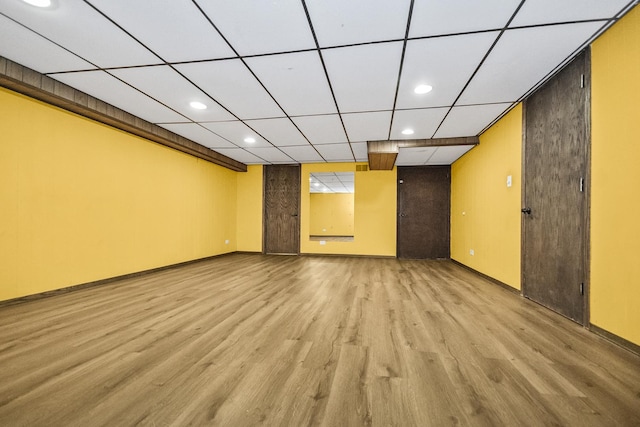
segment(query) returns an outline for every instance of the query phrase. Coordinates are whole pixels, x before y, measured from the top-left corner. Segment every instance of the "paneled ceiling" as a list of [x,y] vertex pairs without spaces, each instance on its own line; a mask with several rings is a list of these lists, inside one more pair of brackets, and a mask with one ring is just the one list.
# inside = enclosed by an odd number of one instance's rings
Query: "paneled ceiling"
[[[638,0],[293,0],[52,0],[51,7],[39,8],[20,0],[1,0],[0,5],[0,55],[10,59],[241,162],[249,164],[367,161],[366,141],[477,136],[549,77],[612,23],[637,4]],[[397,165],[451,164],[472,146],[401,148]],[[429,85],[433,89],[424,95],[413,92],[418,85]],[[193,100],[207,105],[202,111],[189,106]]]

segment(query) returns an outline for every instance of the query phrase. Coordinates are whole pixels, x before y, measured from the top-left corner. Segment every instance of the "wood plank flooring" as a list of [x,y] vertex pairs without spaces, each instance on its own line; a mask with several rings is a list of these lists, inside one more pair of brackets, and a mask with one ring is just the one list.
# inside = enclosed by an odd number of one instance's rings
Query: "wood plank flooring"
[[584,426],[640,425],[640,357],[608,342],[569,321],[450,262],[328,257],[286,257],[237,254],[23,303],[0,306],[0,426],[172,426],[195,425],[246,426],[260,425],[309,426],[551,425]]

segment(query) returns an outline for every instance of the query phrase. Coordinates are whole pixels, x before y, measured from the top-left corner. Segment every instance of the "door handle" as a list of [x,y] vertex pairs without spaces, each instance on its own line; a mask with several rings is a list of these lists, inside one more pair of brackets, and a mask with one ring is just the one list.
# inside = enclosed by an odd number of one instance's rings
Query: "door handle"
[[298,215],[298,213],[294,213],[290,215],[293,217],[297,217]]
[[530,215],[532,211],[531,208],[527,207],[526,208],[522,208],[521,211],[521,212],[525,214]]
[[406,217],[406,214],[402,213],[401,212],[399,216],[402,217]]

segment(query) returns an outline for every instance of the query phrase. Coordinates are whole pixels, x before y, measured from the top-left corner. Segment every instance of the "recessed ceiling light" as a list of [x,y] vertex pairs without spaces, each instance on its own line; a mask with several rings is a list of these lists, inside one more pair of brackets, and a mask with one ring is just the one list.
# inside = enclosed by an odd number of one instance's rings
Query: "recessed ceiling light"
[[252,137],[246,137],[244,140],[244,142],[251,144],[251,143],[255,143],[256,141],[256,139]]
[[404,135],[410,135],[414,134],[414,130],[412,129],[405,129],[400,132]]
[[320,183],[316,183],[318,182],[314,183],[315,188],[316,187],[319,187],[320,185]]
[[190,106],[195,109],[202,110],[207,109],[207,105],[203,103],[196,101],[192,101],[191,103],[190,101]]
[[52,3],[51,0],[23,0],[24,2],[36,7],[45,8],[50,7]]
[[425,94],[429,92],[433,89],[432,86],[424,84],[422,84],[415,87],[414,92],[417,94]]

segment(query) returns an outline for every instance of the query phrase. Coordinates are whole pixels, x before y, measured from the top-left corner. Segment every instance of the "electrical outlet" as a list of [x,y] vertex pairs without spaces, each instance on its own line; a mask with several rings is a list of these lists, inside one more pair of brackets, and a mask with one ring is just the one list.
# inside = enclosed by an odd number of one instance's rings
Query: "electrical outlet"
[[470,249],[469,253],[470,253],[471,256],[474,256],[475,252],[474,253],[474,249]]
[[320,240],[319,243],[321,245],[326,245],[326,241],[322,240]]
[[512,176],[510,175],[508,175],[506,181],[506,185],[507,187],[511,187],[512,185]]
[[225,240],[225,244],[229,244],[231,242],[228,240],[229,239]]

